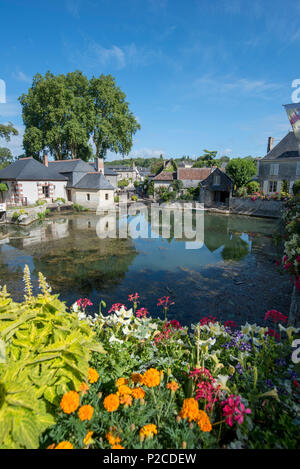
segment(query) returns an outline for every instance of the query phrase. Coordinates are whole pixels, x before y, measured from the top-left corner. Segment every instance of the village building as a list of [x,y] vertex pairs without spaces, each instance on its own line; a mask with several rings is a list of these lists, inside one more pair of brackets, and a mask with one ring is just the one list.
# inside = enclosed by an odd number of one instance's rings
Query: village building
[[299,149],[300,143],[296,138],[294,132],[290,131],[278,144],[274,146],[274,138],[269,136],[268,143],[267,153],[264,158],[260,159],[258,163],[258,180],[263,191],[267,194],[272,194],[278,192],[282,189],[283,181],[287,181],[287,187],[289,192],[292,192],[292,188],[295,181],[300,179],[300,156]]
[[229,202],[232,192],[233,187],[233,183],[229,176],[223,171],[219,168],[213,168],[213,170],[205,179],[201,181],[200,188],[200,202],[207,206],[212,206],[222,204],[229,206]]
[[225,172],[224,169],[220,169],[216,167],[194,168],[186,168],[178,167],[175,172],[172,160],[169,160],[158,174],[153,179],[155,191],[162,187],[171,190],[174,181],[178,180],[182,182],[183,189],[195,188],[200,187],[200,202],[209,206],[221,204],[229,205],[229,199],[230,199],[233,187],[233,182]]
[[40,200],[45,199],[52,200],[59,197],[66,198],[66,187],[69,180],[64,175],[53,170],[39,162],[30,156],[29,158],[21,158],[0,171],[0,182],[6,184],[8,190],[2,193],[3,202],[7,205],[26,205],[33,204]]
[[98,159],[95,163],[96,170],[92,172],[90,164],[79,159],[68,160],[48,161],[48,157],[45,153],[43,159],[43,164],[32,157],[26,158],[21,158],[0,171],[0,183],[5,184],[7,190],[2,192],[2,200],[7,206],[14,205],[27,205],[34,204],[40,200],[45,200],[48,202],[52,202],[59,198],[64,199],[90,209],[105,208],[114,205],[114,194],[116,187],[107,179],[103,173],[104,166],[102,159]]
[[114,195],[115,189],[101,172],[91,172],[84,175],[71,189],[71,198],[73,202],[83,206],[87,208],[93,209],[102,209],[104,210],[113,206],[114,204]]

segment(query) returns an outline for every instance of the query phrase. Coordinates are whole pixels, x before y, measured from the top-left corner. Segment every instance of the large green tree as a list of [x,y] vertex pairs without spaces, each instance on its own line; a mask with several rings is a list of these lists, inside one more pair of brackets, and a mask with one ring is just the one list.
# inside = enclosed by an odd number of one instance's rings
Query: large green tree
[[234,158],[229,161],[226,167],[226,172],[232,180],[235,185],[238,188],[246,185],[252,177],[256,174],[257,168],[254,160],[246,158]]
[[105,157],[108,150],[113,152],[122,154],[123,156],[128,154],[132,147],[133,140],[133,136],[140,127],[132,112],[129,109],[129,104],[126,100],[126,95],[122,92],[120,88],[116,86],[115,79],[110,75],[101,75],[99,78],[92,77],[90,81],[90,95],[93,99],[94,119],[94,124],[92,132],[92,137],[95,145],[97,157]]
[[25,129],[23,144],[26,155],[31,155],[39,159],[40,153],[44,148],[48,148],[51,154],[58,160],[80,156],[84,159],[88,159],[89,151],[88,140],[93,127],[94,117],[92,99],[89,95],[89,81],[79,70],[65,75],[54,75],[48,71],[44,76],[38,74],[34,76],[32,85],[27,94],[23,94],[19,99],[23,109],[22,113]]

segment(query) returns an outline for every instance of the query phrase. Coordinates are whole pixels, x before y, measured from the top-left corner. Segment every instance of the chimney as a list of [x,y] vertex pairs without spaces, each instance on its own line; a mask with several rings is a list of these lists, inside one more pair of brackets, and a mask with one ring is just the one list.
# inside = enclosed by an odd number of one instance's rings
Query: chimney
[[47,168],[48,166],[48,156],[46,151],[44,151],[43,154],[43,163]]
[[268,143],[267,152],[268,153],[273,149],[274,143],[274,139],[273,137],[269,137],[268,139]]
[[102,158],[96,158],[96,171],[98,172],[102,172],[103,175],[104,173],[104,159]]

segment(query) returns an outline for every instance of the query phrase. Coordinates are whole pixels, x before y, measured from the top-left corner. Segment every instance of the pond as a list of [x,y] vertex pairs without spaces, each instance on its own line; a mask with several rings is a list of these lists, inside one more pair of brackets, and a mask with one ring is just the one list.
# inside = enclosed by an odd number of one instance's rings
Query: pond
[[161,223],[142,216],[137,219],[133,216],[128,220],[152,236],[145,238],[103,238],[103,230],[107,232],[111,218],[86,212],[72,215],[56,215],[43,222],[24,227],[9,225],[0,227],[0,285],[6,284],[14,300],[23,299],[23,270],[25,263],[30,267],[35,293],[37,289],[37,275],[39,271],[45,275],[54,292],[60,294],[60,298],[70,305],[81,297],[88,298],[94,303],[87,311],[97,313],[100,300],[104,300],[107,305],[106,311],[115,303],[123,303],[129,306],[128,295],[137,292],[140,296],[140,306],[146,307],[153,317],[163,316],[156,299],[169,295],[175,303],[167,314],[169,319],[177,318],[182,324],[191,324],[210,314],[221,320],[234,320],[240,324],[247,322],[262,324],[265,312],[270,309],[277,309],[287,315],[290,301],[291,286],[288,276],[280,275],[275,266],[278,253],[272,242],[272,235],[277,229],[278,221],[233,215],[225,215],[202,212],[203,242],[190,246],[186,237],[174,237],[175,222],[172,218],[170,234],[167,238],[160,235]]

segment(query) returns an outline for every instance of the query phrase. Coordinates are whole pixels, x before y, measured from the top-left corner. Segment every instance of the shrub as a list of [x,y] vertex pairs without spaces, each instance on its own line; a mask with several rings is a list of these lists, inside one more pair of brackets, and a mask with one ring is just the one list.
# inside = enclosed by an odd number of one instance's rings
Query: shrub
[[123,180],[118,181],[118,187],[122,189],[128,186],[129,185],[129,181],[125,179],[121,179]]
[[37,448],[39,444],[39,438],[42,432],[50,425],[54,423],[53,414],[54,408],[58,405],[62,395],[69,390],[77,390],[82,382],[87,379],[89,366],[90,351],[104,352],[101,345],[95,341],[95,333],[88,325],[80,321],[75,312],[67,312],[65,304],[58,299],[58,295],[53,295],[43,276],[39,273],[39,280],[41,293],[33,297],[29,270],[26,265],[24,272],[25,290],[25,301],[21,303],[16,303],[12,300],[4,287],[0,289],[0,340],[5,344],[6,352],[4,363],[0,361],[0,448]]
[[294,196],[300,195],[300,180],[298,180],[294,182],[292,189]]
[[55,202],[59,202],[66,203],[66,200],[64,198],[60,197],[57,198],[53,201]]
[[118,195],[114,197],[114,201],[115,203],[119,202],[120,198]]
[[260,184],[256,181],[252,181],[248,183],[246,187],[247,187],[247,192],[252,195],[253,194],[260,191]]
[[47,201],[45,200],[37,200],[35,204],[37,206],[43,205],[47,203]]
[[88,209],[76,203],[74,203],[72,207],[73,207],[74,210],[78,212],[87,211]]
[[138,199],[136,195],[132,195],[131,200],[136,202]]

